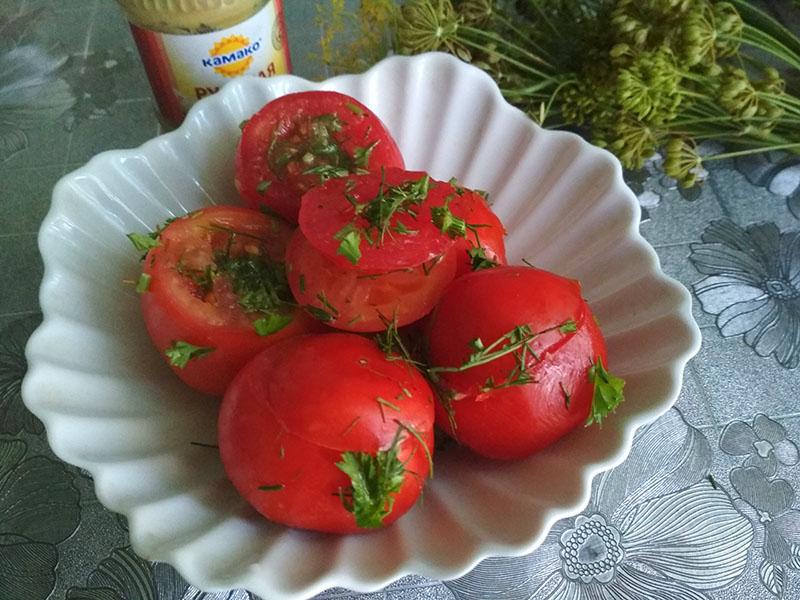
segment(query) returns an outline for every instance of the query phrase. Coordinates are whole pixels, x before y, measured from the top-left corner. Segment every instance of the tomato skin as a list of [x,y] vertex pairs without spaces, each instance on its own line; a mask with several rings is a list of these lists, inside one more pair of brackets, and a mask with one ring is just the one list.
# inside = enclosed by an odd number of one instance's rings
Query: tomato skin
[[[400,361],[389,361],[371,340],[352,334],[325,334],[293,338],[265,350],[243,368],[226,392],[219,415],[219,444],[223,464],[229,477],[241,495],[268,519],[290,526],[336,533],[362,532],[353,515],[344,508],[338,492],[350,485],[350,478],[336,466],[345,451],[374,453],[391,447],[400,423],[415,429],[432,453],[434,411],[432,390],[422,376],[411,366]],[[416,501],[428,472],[427,455],[416,438],[404,433],[399,445],[398,458],[407,462],[405,479],[395,498],[392,510],[382,524],[387,525],[403,515]],[[375,400],[379,397],[387,399],[400,410],[383,407]],[[271,491],[258,490],[264,485],[280,487]]]
[[[233,293],[224,281],[217,282],[208,297],[200,297],[196,286],[177,271],[178,261],[185,260],[198,268],[210,262],[214,245],[220,232],[212,231],[214,227],[223,227],[259,237],[266,241],[259,245],[260,251],[273,260],[282,260],[292,228],[283,221],[246,208],[230,206],[214,206],[197,211],[170,223],[160,235],[159,244],[148,253],[143,265],[143,272],[151,277],[148,288],[139,298],[146,327],[154,345],[176,374],[189,386],[206,394],[220,396],[238,371],[248,360],[265,348],[287,337],[320,330],[319,324],[299,309],[291,310],[292,322],[272,335],[262,336],[256,333],[250,316],[246,315],[237,304]],[[214,348],[213,352],[191,359],[183,369],[171,365],[164,352],[178,339],[200,347]]]
[[[290,241],[286,256],[287,264],[287,276],[292,292],[299,304],[314,307],[323,311],[332,317],[325,321],[327,325],[342,330],[358,332],[376,332],[386,329],[380,315],[390,320],[396,317],[399,327],[416,321],[431,311],[446,287],[454,279],[457,257],[452,251],[446,252],[439,261],[429,266],[420,266],[383,273],[372,274],[341,267],[313,248],[299,228]],[[326,306],[321,300],[322,296],[330,306]]]
[[[373,273],[418,266],[444,253],[454,245],[454,240],[434,224],[431,209],[445,205],[447,197],[456,197],[455,189],[451,184],[430,179],[425,172],[387,168],[378,173],[363,174],[334,179],[307,192],[301,202],[299,225],[311,245],[337,265],[346,269],[356,269]],[[361,229],[369,229],[369,222],[355,214],[353,199],[364,204],[373,201],[380,193],[393,187],[416,183],[428,178],[428,191],[423,201],[412,208],[418,213],[416,217],[398,210],[391,219],[392,229],[399,224],[406,226],[414,234],[401,234],[389,229],[380,242],[369,244],[365,238],[360,245],[361,256],[355,264],[339,252],[340,241],[336,236],[344,227],[355,224]]]
[[454,214],[466,221],[468,228],[466,237],[455,239],[454,249],[459,259],[456,278],[473,271],[472,261],[468,253],[471,248],[482,247],[487,259],[501,265],[507,265],[505,245],[504,239],[506,234],[505,228],[499,218],[493,212],[485,199],[480,193],[465,189],[463,194],[456,196],[453,200],[451,207]]
[[[474,272],[456,280],[447,290],[431,316],[428,326],[428,353],[430,364],[449,367],[463,365],[475,350],[471,343],[479,337],[486,346],[521,325],[528,325],[533,333],[555,328],[530,341],[531,348],[541,360],[537,362],[530,354],[526,365],[535,382],[482,391],[489,376],[496,382],[505,382],[516,365],[514,356],[507,355],[482,365],[459,372],[439,372],[439,386],[451,395],[441,395],[437,407],[437,424],[460,442],[483,456],[502,459],[522,458],[550,445],[587,420],[592,404],[593,386],[587,371],[598,356],[607,364],[605,341],[588,306],[581,297],[579,283],[539,269],[508,266]],[[561,332],[557,326],[571,320],[575,322],[577,332]]]
[[[365,170],[377,170],[382,166],[403,167],[404,163],[396,143],[382,122],[366,106],[346,95],[330,91],[305,91],[286,95],[271,101],[250,118],[244,127],[235,158],[236,187],[248,205],[254,208],[264,205],[273,209],[291,221],[296,223],[302,194],[320,183],[320,175],[301,173],[307,165],[301,165],[301,161],[294,161],[281,167],[269,159],[275,151],[274,139],[280,143],[295,134],[309,138],[307,130],[315,117],[335,115],[341,124],[341,130],[331,132],[332,138],[341,152],[335,155],[351,161],[357,149],[365,149],[378,142],[369,155]],[[265,181],[270,182],[267,190],[259,192],[259,185]]]

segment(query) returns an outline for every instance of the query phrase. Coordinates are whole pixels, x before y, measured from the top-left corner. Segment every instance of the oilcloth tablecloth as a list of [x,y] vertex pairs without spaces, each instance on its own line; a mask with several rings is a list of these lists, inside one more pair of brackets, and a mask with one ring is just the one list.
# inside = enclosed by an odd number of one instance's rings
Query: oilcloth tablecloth
[[[702,348],[687,368],[684,387],[676,407],[637,434],[631,454],[622,465],[594,480],[591,503],[581,515],[557,522],[541,547],[527,557],[488,560],[460,580],[441,582],[414,576],[403,578],[377,593],[363,595],[344,590],[329,590],[317,598],[400,599],[671,600],[800,598],[800,296],[800,159],[778,153],[713,163],[703,186],[683,192],[662,171],[658,156],[626,177],[643,207],[641,230],[658,253],[664,270],[692,291],[695,316],[703,332]],[[28,336],[41,320],[36,296],[43,271],[35,240],[56,180],[102,150],[139,145],[162,131],[128,28],[115,4],[104,0],[0,2],[0,390],[0,600],[78,599],[83,600],[254,600],[243,590],[204,595],[166,565],[146,562],[130,550],[125,521],[98,504],[89,474],[59,461],[48,448],[42,424],[22,407],[19,385],[27,367],[23,351]],[[315,29],[309,26],[315,2],[285,2],[296,73],[318,75],[305,49],[314,41]]]

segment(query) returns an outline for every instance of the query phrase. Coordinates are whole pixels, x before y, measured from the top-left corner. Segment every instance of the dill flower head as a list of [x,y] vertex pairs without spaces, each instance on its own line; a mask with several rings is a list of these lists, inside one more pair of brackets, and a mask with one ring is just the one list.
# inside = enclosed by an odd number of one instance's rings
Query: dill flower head
[[619,158],[624,167],[631,169],[641,169],[645,161],[653,155],[659,145],[659,135],[655,129],[637,120],[627,117],[618,120],[611,128],[610,132],[613,137],[604,143]]
[[413,54],[439,50],[445,50],[468,61],[471,57],[464,47],[459,43],[456,36],[461,18],[456,12],[450,0],[410,0],[401,6],[397,24],[396,39],[399,51],[408,54]]
[[696,4],[696,0],[617,0],[611,13],[611,24],[615,30],[619,41],[624,42],[636,47],[653,49],[659,46],[677,30],[681,19],[686,11]]
[[465,24],[479,26],[488,23],[494,15],[494,0],[463,0],[456,3],[456,9]]
[[639,119],[658,124],[674,119],[677,114],[682,99],[681,84],[682,78],[671,50],[663,45],[657,52],[641,52],[633,60],[628,67],[620,70],[617,79],[617,100],[623,109],[633,114]]
[[687,12],[680,29],[680,35],[676,45],[678,54],[683,64],[689,68],[704,62],[715,62],[717,32],[714,21],[714,15],[709,5],[704,3]]
[[736,121],[742,121],[746,133],[753,135],[767,135],[775,125],[775,121],[781,117],[784,111],[771,97],[783,94],[784,81],[774,68],[769,67],[764,70],[764,79],[756,82],[751,82],[746,72],[740,68],[726,67],[723,72],[718,92],[718,102],[731,116]]
[[739,51],[740,43],[740,39],[744,25],[742,18],[734,6],[728,2],[715,2],[712,6],[716,36],[715,46],[717,56],[721,58],[733,56]]
[[701,158],[697,152],[695,143],[682,137],[671,137],[664,147],[665,156],[664,161],[664,170],[666,174],[677,180],[680,185],[687,188],[693,186],[698,180],[705,176]]

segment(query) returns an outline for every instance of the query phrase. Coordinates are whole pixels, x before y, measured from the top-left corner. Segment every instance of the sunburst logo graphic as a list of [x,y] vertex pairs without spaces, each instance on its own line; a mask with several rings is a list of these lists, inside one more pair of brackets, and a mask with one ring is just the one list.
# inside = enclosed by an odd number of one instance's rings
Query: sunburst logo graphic
[[261,46],[261,39],[257,40],[251,44],[250,39],[242,35],[232,35],[223,38],[214,44],[209,52],[210,58],[202,60],[203,66],[211,68],[217,73],[226,77],[235,77],[243,74],[249,69],[253,62],[253,54],[258,51]]

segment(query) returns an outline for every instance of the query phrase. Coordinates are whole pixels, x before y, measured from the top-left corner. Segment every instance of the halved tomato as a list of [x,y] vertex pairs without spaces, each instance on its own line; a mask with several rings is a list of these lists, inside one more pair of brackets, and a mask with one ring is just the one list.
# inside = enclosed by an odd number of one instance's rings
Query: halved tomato
[[329,179],[355,173],[364,173],[385,167],[403,167],[404,163],[397,145],[381,121],[365,106],[350,96],[330,91],[309,91],[288,94],[270,102],[245,123],[235,159],[237,189],[250,207],[267,206],[295,223],[303,193]]
[[430,312],[455,274],[457,258],[454,252],[448,251],[419,266],[396,269],[382,273],[370,273],[351,268],[344,268],[314,248],[298,228],[290,242],[286,257],[288,281],[296,300],[319,319],[332,327],[349,331],[370,332],[385,330],[387,321],[394,321],[399,327],[414,322]]
[[194,389],[213,395],[221,395],[240,367],[261,350],[287,337],[320,329],[319,323],[295,306],[286,279],[283,258],[292,227],[282,220],[247,208],[228,206],[216,206],[197,211],[171,222],[157,235],[140,237],[150,249],[144,260],[143,273],[138,286],[145,323],[154,344],[180,378]]

